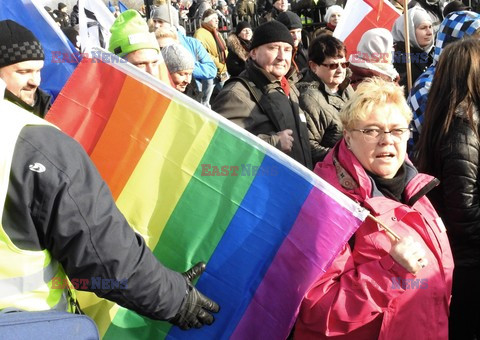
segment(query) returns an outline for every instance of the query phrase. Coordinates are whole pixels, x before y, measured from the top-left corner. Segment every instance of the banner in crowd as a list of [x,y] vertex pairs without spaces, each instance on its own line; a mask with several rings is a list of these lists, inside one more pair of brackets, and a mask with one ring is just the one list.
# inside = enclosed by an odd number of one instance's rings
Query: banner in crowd
[[400,15],[392,4],[387,0],[356,0],[354,1],[347,1],[343,14],[333,34],[335,37],[344,42],[347,49],[347,57],[357,52],[357,46],[363,34],[367,31],[374,28],[385,28],[390,31],[395,21]]
[[82,52],[90,52],[92,48],[97,47],[108,49],[109,40],[111,35],[109,31],[115,20],[113,15],[102,0],[78,0],[79,12],[79,31],[80,43]]
[[44,8],[42,3],[38,0],[14,0],[9,1],[0,1],[0,20],[10,19],[24,26],[34,33],[41,44],[45,55],[45,63],[41,73],[41,88],[45,91],[56,97],[74,70],[78,63],[78,53],[54,20]]
[[133,228],[142,235],[157,258],[168,267],[183,272],[199,261],[205,261],[208,266],[196,285],[199,290],[222,306],[213,325],[185,332],[165,322],[153,321],[89,293],[80,292],[82,310],[95,319],[103,339],[229,339],[286,339],[293,325],[302,299],[309,288],[323,273],[366,216],[368,212],[294,160],[219,115],[129,64],[123,63],[105,63],[85,58],[74,73],[48,114],[47,119],[75,138],[87,151],[110,187],[117,204]]

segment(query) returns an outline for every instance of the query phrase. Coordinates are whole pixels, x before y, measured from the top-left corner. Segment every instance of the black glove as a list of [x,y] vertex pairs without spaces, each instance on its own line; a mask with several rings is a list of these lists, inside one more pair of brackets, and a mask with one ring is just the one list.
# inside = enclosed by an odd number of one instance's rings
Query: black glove
[[196,328],[200,328],[205,324],[210,325],[214,322],[214,318],[209,312],[218,312],[220,308],[217,303],[200,293],[191,283],[191,281],[200,276],[204,271],[206,266],[204,262],[200,262],[184,273],[182,275],[185,279],[187,283],[187,294],[182,303],[179,310],[176,315],[176,316],[169,320],[169,322],[177,326],[183,330],[187,330],[193,327]]

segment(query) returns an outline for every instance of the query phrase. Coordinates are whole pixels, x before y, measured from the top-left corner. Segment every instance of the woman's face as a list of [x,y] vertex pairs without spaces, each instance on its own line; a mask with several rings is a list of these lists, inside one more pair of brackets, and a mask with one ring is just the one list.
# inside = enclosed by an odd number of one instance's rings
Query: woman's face
[[415,30],[415,35],[418,45],[423,48],[431,44],[431,43],[433,39],[433,32],[432,23],[427,21],[425,21],[420,24]]
[[176,89],[181,92],[185,92],[186,88],[190,83],[192,79],[193,68],[188,70],[183,70],[176,72],[170,73],[171,78],[173,83],[174,83]]
[[238,35],[241,39],[249,41],[250,40],[251,40],[253,33],[251,28],[243,28]]
[[[396,105],[387,105],[377,106],[364,120],[354,122],[352,130],[344,130],[344,135],[346,143],[363,167],[370,172],[384,178],[393,178],[404,162],[406,153],[407,141],[410,135],[408,130],[400,137],[395,138],[391,133],[382,133],[385,131],[408,128],[408,122]],[[379,129],[381,131],[377,139],[369,137],[360,131],[365,129]]]
[[[336,91],[338,90],[338,86],[345,80],[346,74],[346,67],[344,68],[341,64],[345,65],[346,61],[345,57],[341,58],[337,58],[327,57],[321,65],[319,65],[313,62],[310,62],[310,66],[312,70],[331,90]],[[332,65],[337,63],[337,67],[332,70],[328,65]]]
[[329,23],[333,26],[335,26],[336,27],[340,19],[341,15],[341,13],[333,13],[330,17]]

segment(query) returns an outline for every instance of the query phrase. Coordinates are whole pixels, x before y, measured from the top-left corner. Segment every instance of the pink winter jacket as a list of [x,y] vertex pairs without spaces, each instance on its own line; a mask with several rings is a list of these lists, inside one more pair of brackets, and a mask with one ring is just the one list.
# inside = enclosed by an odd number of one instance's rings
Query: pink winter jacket
[[[315,283],[303,299],[295,330],[295,339],[348,339],[363,340],[384,339],[388,340],[401,339],[448,339],[448,315],[452,280],[453,262],[447,235],[438,216],[425,194],[433,185],[433,177],[417,173],[414,167],[406,159],[408,184],[405,189],[406,204],[384,197],[375,187],[361,165],[342,140],[314,170],[317,174],[369,210],[375,216],[390,227],[401,237],[411,236],[423,245],[427,253],[428,265],[415,275],[408,272],[389,255],[391,244],[389,237],[375,222],[367,218],[354,235],[353,251],[348,243],[324,275]],[[339,184],[338,169],[334,165],[334,154],[340,165],[359,186],[352,189],[346,189]],[[347,177],[341,180],[345,187],[353,187]]]

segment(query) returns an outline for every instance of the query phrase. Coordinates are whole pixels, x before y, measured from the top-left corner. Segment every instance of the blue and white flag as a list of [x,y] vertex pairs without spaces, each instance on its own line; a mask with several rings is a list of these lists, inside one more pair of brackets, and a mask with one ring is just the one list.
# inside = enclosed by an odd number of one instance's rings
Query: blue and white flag
[[79,61],[79,56],[78,52],[69,42],[67,38],[53,18],[48,14],[39,0],[12,0],[6,1],[0,1],[0,20],[10,19],[24,26],[33,32],[42,45],[45,55],[45,65],[41,72],[42,81],[40,87],[45,91],[49,93],[55,98],[58,94],[76,67]]

